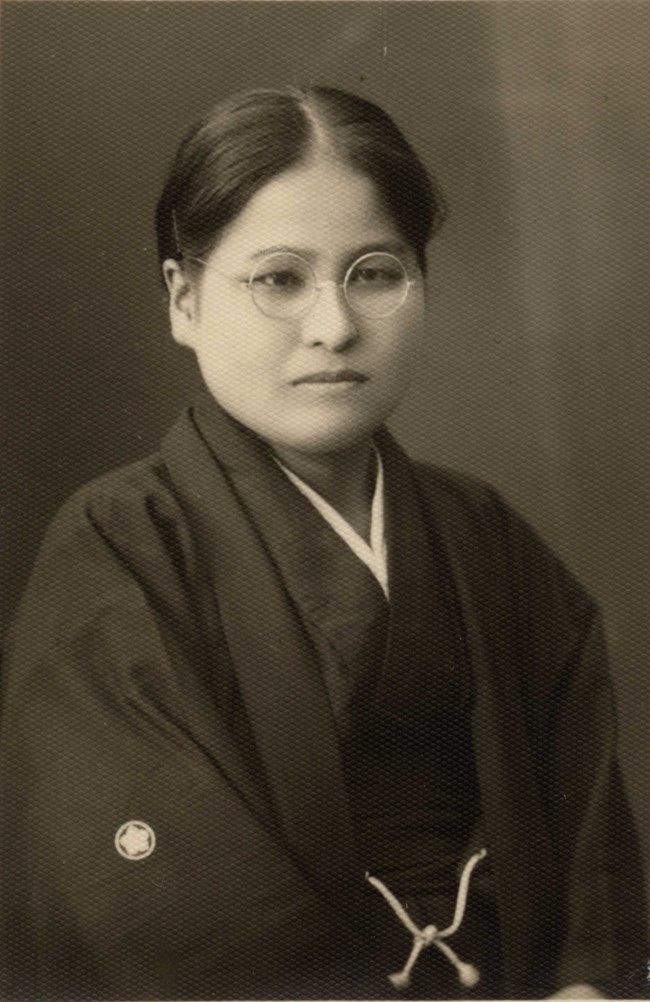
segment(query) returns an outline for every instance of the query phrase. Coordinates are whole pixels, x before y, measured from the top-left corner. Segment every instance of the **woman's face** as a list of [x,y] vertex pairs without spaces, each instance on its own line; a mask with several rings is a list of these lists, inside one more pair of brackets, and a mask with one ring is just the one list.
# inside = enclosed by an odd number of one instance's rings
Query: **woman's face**
[[[404,394],[413,373],[422,327],[424,297],[423,280],[413,250],[405,244],[368,178],[330,160],[316,160],[287,171],[260,189],[223,233],[194,283],[183,275],[176,261],[165,262],[164,269],[169,291],[173,337],[194,349],[204,380],[216,400],[231,415],[275,446],[279,454],[333,452],[361,443],[388,417]],[[258,310],[246,282],[260,258],[279,248],[299,255],[310,264],[317,281],[342,283],[350,265],[370,249],[383,249],[400,257],[414,282],[403,305],[390,316],[370,319],[352,313],[341,286],[328,285],[320,290],[309,312],[292,319],[271,318]]]

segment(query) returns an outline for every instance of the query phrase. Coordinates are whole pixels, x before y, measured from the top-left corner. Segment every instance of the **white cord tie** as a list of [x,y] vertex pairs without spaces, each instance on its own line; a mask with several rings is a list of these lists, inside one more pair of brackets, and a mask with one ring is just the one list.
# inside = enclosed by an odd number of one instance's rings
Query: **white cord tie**
[[476,985],[480,979],[480,972],[476,966],[461,961],[453,949],[444,940],[457,931],[463,921],[467,900],[470,878],[475,867],[487,854],[487,850],[483,848],[469,858],[464,867],[460,879],[453,922],[446,929],[439,931],[435,925],[428,925],[421,929],[414,923],[408,913],[399,901],[381,880],[366,873],[367,881],[379,891],[405,926],[413,936],[413,945],[409,956],[402,970],[387,977],[396,989],[409,987],[412,970],[422,950],[434,944],[456,968],[460,983],[464,986],[470,988]]

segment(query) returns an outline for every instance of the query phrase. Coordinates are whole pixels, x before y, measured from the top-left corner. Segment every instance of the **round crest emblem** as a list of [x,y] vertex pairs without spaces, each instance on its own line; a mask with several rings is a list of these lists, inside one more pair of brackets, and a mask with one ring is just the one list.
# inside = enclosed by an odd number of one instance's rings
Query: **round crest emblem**
[[119,827],[115,835],[114,843],[117,851],[122,857],[128,860],[141,860],[152,854],[156,844],[155,834],[150,825],[142,821],[133,820],[125,823]]

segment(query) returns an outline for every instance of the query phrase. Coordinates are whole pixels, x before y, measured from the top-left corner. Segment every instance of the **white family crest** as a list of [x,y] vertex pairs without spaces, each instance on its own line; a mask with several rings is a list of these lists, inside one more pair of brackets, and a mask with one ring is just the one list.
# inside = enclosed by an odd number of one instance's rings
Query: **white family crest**
[[115,835],[114,843],[117,851],[122,857],[128,860],[140,860],[149,856],[154,850],[156,843],[155,833],[148,823],[141,821],[133,820],[125,823],[119,827]]

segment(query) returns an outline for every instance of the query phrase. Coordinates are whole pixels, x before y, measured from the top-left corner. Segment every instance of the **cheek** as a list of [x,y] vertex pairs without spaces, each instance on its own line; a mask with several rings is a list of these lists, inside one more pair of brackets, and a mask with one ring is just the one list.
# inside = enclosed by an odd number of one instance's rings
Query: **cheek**
[[408,379],[415,368],[422,351],[424,324],[423,311],[418,308],[410,310],[410,315],[400,319],[400,324],[385,332],[383,338],[381,332],[378,333],[378,349],[383,356],[383,362],[387,369],[397,378]]
[[204,297],[200,325],[196,347],[196,351],[203,374],[214,389],[218,387],[226,392],[245,391],[247,386],[258,377],[258,369],[264,365],[263,357],[265,341],[262,332],[256,329],[256,315],[251,315],[247,301],[223,296],[217,297]]
[[254,386],[259,383],[261,363],[249,346],[231,338],[218,338],[198,357],[204,377],[215,393],[231,398],[235,395],[244,396],[251,393]]
[[220,330],[213,330],[202,337],[200,350],[196,352],[203,378],[215,399],[227,410],[244,423],[248,424],[254,421],[255,415],[267,412],[275,403],[281,370],[281,354],[271,338],[262,336],[263,332],[244,326],[229,326],[225,320]]

